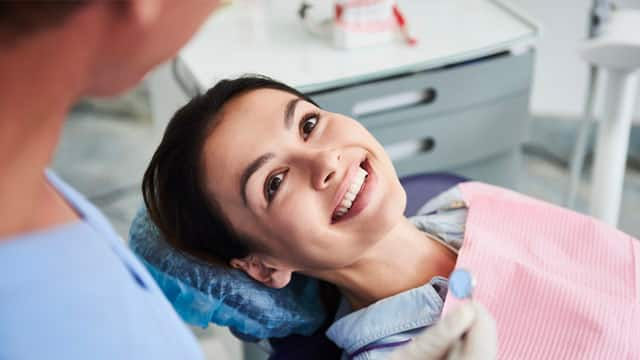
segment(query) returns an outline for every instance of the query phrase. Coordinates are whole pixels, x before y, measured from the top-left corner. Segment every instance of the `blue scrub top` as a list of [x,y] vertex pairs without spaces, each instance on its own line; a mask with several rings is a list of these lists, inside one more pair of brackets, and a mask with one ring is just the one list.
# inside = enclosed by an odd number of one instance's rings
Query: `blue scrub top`
[[42,231],[23,234],[0,241],[0,359],[204,359],[203,355],[194,336],[180,319],[144,267],[124,245],[121,239],[102,214],[81,195],[64,183],[51,172],[47,172],[48,180],[81,216],[81,220]]

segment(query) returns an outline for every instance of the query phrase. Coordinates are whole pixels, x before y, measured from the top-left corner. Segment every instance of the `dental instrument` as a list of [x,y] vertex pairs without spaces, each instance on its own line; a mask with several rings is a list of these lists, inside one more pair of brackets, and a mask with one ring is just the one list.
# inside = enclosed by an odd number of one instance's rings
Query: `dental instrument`
[[451,292],[456,298],[461,300],[466,299],[472,300],[472,296],[476,283],[474,278],[468,270],[460,268],[455,270],[451,275],[449,279],[449,288]]

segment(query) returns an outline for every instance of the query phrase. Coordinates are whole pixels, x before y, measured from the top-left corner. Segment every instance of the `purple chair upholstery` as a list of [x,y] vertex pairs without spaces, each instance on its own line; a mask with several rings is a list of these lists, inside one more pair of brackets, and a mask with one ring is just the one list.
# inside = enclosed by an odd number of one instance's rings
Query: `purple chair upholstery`
[[[332,321],[329,321],[312,335],[308,336],[294,335],[279,339],[271,339],[270,342],[274,350],[269,360],[295,360],[299,359],[316,360],[323,360],[340,359],[341,350],[323,334],[330,325]],[[453,186],[461,182],[467,181],[467,179],[453,174],[445,173],[433,173],[429,174],[421,174],[413,175],[401,178],[400,180],[407,194],[407,203],[405,215],[410,216],[415,215],[418,209],[430,199]],[[335,308],[334,311],[328,313],[335,313]]]
[[401,178],[400,181],[406,192],[407,196],[407,203],[405,211],[406,216],[414,216],[420,208],[430,199],[461,182],[468,181],[464,178],[450,173],[430,173],[428,174],[417,174]]

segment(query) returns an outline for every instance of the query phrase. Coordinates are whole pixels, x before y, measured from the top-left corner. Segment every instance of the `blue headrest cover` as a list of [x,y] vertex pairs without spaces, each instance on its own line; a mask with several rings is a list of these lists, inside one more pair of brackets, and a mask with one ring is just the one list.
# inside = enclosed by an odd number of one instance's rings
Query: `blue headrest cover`
[[189,324],[206,327],[209,322],[229,327],[233,333],[246,340],[254,340],[286,336],[294,334],[309,335],[319,328],[325,319],[325,311],[319,297],[318,282],[314,279],[295,274],[289,285],[281,289],[271,289],[251,279],[239,270],[209,264],[176,250],[165,241],[143,207],[135,216],[130,231],[130,246],[147,268],[179,315]]

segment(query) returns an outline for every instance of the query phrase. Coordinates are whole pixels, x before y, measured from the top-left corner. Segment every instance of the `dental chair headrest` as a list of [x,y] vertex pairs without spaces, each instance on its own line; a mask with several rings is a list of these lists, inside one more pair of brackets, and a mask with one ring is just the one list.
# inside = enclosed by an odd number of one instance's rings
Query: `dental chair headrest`
[[287,288],[273,289],[256,282],[239,270],[209,264],[176,250],[165,241],[143,207],[136,215],[131,226],[129,245],[144,264],[175,309],[185,322],[197,326],[206,327],[210,322],[230,328],[235,335],[245,340],[254,340],[282,337],[294,334],[309,335],[321,326],[326,317],[323,305],[320,301],[318,282],[314,279],[295,274]]

